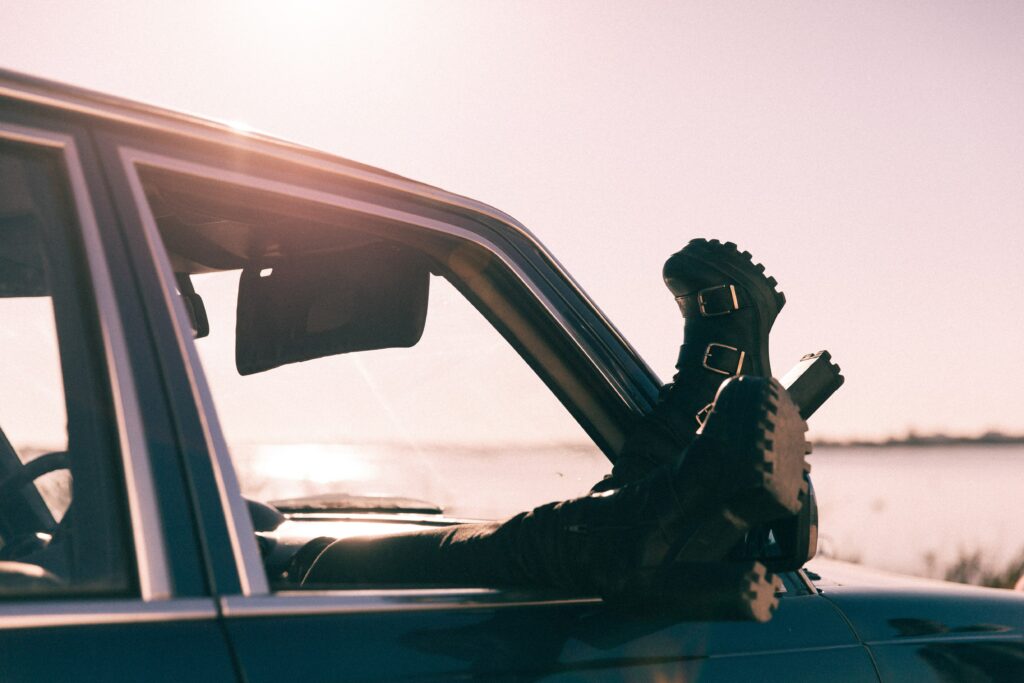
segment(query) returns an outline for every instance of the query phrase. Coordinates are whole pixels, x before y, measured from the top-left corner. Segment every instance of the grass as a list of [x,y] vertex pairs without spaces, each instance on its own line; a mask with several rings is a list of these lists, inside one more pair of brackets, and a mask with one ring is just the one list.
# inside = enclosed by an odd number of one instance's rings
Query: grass
[[[999,588],[1013,588],[1024,574],[1024,547],[1019,554],[1003,567],[994,566],[986,560],[981,550],[967,551],[961,550],[957,559],[943,570],[942,577],[948,581]],[[933,568],[935,562],[934,556],[926,557],[926,564]]]
[[[941,567],[935,553],[929,553],[924,556],[924,570],[921,575],[931,578],[938,578],[947,581],[989,587],[1013,589],[1018,582],[1024,581],[1024,548],[1012,559],[1000,567],[986,559],[985,553],[979,549],[972,550],[960,549],[958,557],[950,563]],[[862,558],[858,552],[847,549],[841,550],[833,547],[827,538],[823,538],[819,544],[818,556],[856,564],[862,564]]]

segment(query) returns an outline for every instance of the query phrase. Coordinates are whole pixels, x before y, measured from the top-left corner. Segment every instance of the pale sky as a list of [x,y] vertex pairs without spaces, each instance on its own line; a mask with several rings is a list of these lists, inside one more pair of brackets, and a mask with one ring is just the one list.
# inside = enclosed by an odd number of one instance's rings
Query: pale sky
[[1024,4],[1012,2],[688,3],[453,2],[449,3],[90,2],[0,2],[0,66],[253,127],[488,202],[519,218],[553,251],[663,378],[670,377],[683,327],[678,312],[659,275],[664,259],[696,235],[734,240],[766,264],[789,298],[773,336],[772,363],[779,376],[805,352],[828,348],[842,367],[848,383],[811,422],[815,435],[840,437],[900,434],[909,428],[970,433],[992,428],[1024,432],[1024,317],[1017,304],[1024,283]]

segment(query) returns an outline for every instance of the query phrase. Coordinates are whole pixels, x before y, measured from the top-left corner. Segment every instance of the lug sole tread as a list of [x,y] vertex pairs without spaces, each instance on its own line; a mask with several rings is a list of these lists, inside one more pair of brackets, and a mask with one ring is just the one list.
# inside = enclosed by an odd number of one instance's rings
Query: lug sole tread
[[[753,301],[759,320],[760,338],[757,342],[760,359],[763,365],[758,374],[771,377],[770,360],[768,350],[768,335],[778,315],[785,305],[786,299],[774,277],[766,276],[763,264],[755,263],[750,252],[740,252],[734,242],[723,243],[716,239],[695,238],[666,262],[663,274],[667,280],[677,277],[676,273],[692,273],[705,280],[727,280],[737,284]],[[670,289],[676,297],[691,295],[693,291],[678,291],[679,287],[670,284]],[[680,284],[686,281],[680,277]]]
[[[799,512],[808,497],[808,486],[804,474],[811,469],[805,458],[807,448],[804,434],[807,428],[796,406],[774,378],[742,390],[747,396],[729,397],[748,404],[740,407],[755,411],[752,433],[744,435],[745,444],[729,444],[724,447],[747,449],[746,457],[742,459],[745,472],[735,472],[745,482],[701,520],[694,531],[671,557],[677,561],[722,559],[750,528]],[[730,382],[741,381],[746,378],[737,378]]]
[[776,307],[775,316],[784,307],[786,300],[784,293],[778,289],[778,282],[774,277],[765,275],[766,269],[763,264],[754,262],[752,254],[748,251],[740,251],[737,245],[731,241],[723,243],[718,239],[693,238],[682,251],[688,251],[703,259],[714,259],[726,265],[737,273],[744,275],[754,281],[758,280],[770,290]]

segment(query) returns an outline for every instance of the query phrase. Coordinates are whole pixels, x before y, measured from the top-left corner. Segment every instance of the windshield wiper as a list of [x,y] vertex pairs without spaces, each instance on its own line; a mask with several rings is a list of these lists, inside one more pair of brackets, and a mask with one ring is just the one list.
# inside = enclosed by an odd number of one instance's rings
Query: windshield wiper
[[366,496],[343,493],[330,493],[310,496],[270,501],[270,505],[283,512],[292,513],[337,512],[364,512],[442,514],[444,509],[434,503],[410,498],[386,496]]

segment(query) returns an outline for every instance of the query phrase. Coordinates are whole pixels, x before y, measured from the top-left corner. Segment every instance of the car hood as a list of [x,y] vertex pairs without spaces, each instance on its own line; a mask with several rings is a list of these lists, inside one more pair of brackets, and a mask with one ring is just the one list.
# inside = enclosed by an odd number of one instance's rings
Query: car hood
[[959,640],[990,637],[1024,639],[1024,592],[978,587],[906,576],[836,561],[816,559],[808,564],[807,572],[822,596],[832,602],[846,617],[863,642],[905,642],[909,639],[942,639]]
[[816,557],[805,565],[805,570],[818,589],[833,588],[839,586],[885,588],[929,588],[937,590],[954,590],[964,585],[944,581],[913,576],[852,563],[824,558]]

